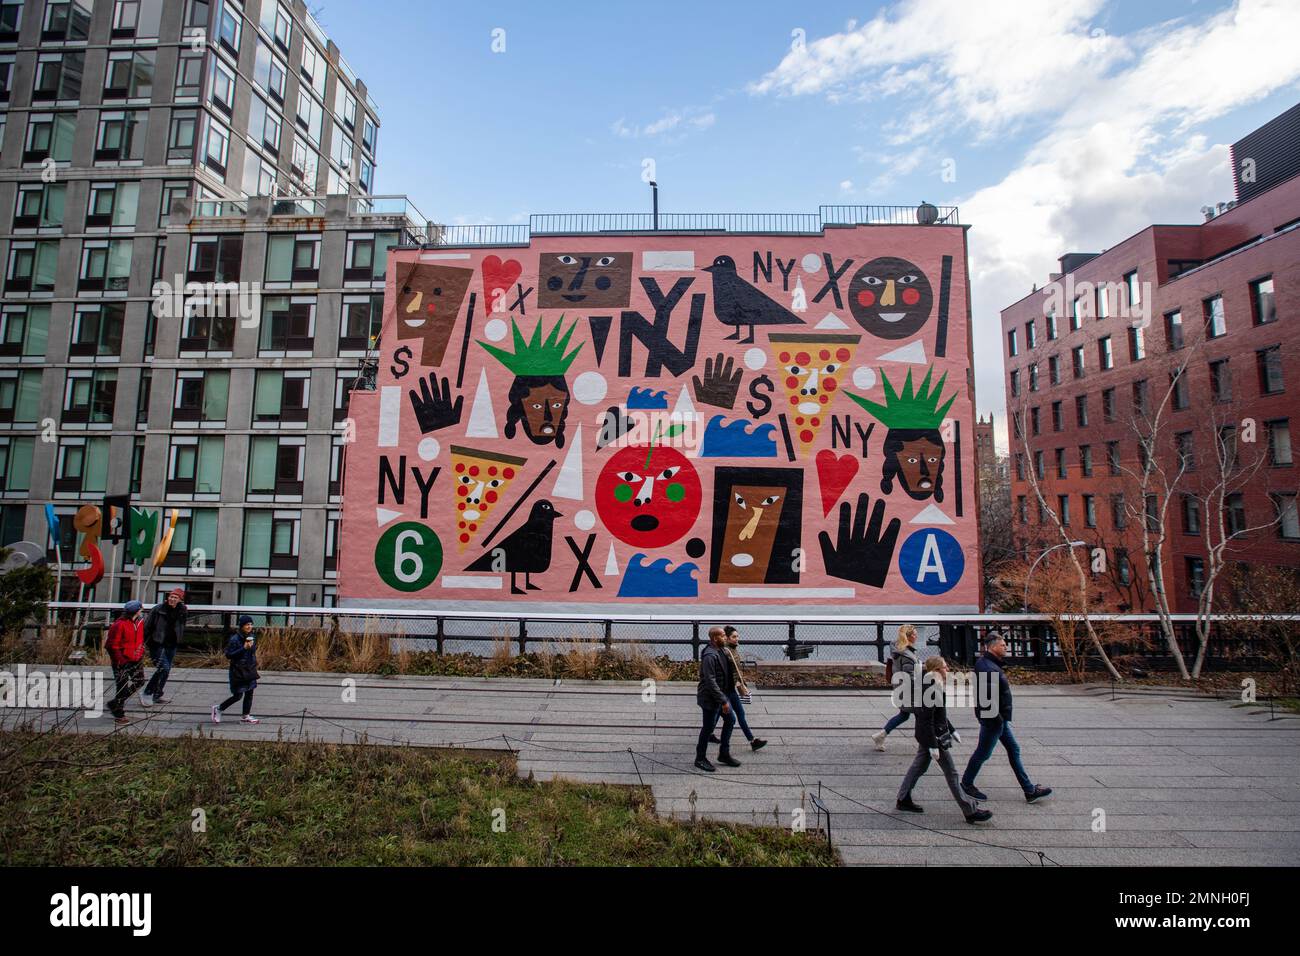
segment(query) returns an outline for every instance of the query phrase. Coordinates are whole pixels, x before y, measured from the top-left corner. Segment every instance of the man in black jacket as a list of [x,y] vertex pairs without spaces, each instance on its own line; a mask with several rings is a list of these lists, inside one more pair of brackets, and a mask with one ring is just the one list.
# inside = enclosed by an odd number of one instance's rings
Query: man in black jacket
[[1034,784],[1030,779],[1021,760],[1020,749],[1011,728],[1012,712],[1012,696],[1011,687],[1001,664],[1006,652],[1006,644],[1004,636],[995,632],[986,639],[984,653],[975,664],[976,711],[980,727],[979,740],[962,777],[962,790],[979,801],[988,799],[975,785],[976,776],[999,742],[1005,747],[1012,771],[1025,794],[1026,801],[1031,803],[1052,793],[1051,788]]
[[735,720],[726,696],[726,689],[735,685],[728,661],[721,649],[725,638],[723,627],[714,626],[708,631],[710,643],[701,653],[697,694],[697,703],[702,711],[702,728],[698,738],[694,766],[704,772],[714,772],[716,768],[707,758],[707,748],[712,731],[721,714],[723,725],[718,761],[727,766],[737,767],[741,764],[731,756],[729,747]]
[[183,587],[176,587],[169,592],[165,601],[155,605],[146,618],[144,626],[144,639],[156,670],[141,695],[141,701],[146,706],[165,703],[164,690],[178,645],[183,638],[188,607],[184,603],[185,592]]

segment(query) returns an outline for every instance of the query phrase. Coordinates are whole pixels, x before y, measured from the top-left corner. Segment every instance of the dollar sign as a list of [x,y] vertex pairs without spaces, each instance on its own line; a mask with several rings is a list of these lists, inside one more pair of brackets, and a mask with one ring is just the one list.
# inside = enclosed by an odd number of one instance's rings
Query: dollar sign
[[772,407],[772,400],[766,395],[760,394],[760,390],[770,393],[775,390],[774,384],[765,374],[761,374],[750,382],[749,393],[763,404],[757,406],[752,402],[747,402],[746,406],[750,414],[754,419],[758,419],[766,415]]
[[410,366],[406,359],[413,357],[413,352],[408,346],[401,346],[394,352],[394,365],[390,366],[390,371],[395,379],[400,379],[409,372]]

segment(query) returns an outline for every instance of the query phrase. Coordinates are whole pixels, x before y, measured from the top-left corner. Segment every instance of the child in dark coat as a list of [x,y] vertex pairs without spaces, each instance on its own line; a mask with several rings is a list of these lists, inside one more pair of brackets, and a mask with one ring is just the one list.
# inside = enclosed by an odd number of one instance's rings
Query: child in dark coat
[[220,723],[220,715],[230,706],[243,698],[241,722],[253,724],[260,723],[259,719],[251,715],[253,693],[259,677],[256,658],[256,642],[252,617],[243,614],[238,620],[239,630],[230,637],[224,654],[229,660],[229,684],[231,696],[220,704],[212,707],[211,715],[214,723]]

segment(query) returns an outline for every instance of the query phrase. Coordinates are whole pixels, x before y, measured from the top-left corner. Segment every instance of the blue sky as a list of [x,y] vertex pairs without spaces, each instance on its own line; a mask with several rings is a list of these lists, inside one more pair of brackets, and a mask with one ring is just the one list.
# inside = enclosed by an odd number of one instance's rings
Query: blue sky
[[[379,104],[382,123],[376,192],[408,194],[427,217],[446,223],[522,222],[529,213],[648,210],[642,162],[653,158],[665,211],[813,212],[821,203],[959,204],[970,231],[973,302],[977,329],[995,329],[999,310],[1044,282],[1061,252],[1110,246],[1151,222],[1197,221],[1200,206],[1232,197],[1226,145],[1300,99],[1300,5],[1291,0],[1114,3],[921,0],[891,4],[738,2],[448,3],[423,0],[318,0],[310,5]],[[1004,413],[998,335],[977,336],[977,400],[980,411]],[[504,30],[505,51],[492,52],[493,30]]]

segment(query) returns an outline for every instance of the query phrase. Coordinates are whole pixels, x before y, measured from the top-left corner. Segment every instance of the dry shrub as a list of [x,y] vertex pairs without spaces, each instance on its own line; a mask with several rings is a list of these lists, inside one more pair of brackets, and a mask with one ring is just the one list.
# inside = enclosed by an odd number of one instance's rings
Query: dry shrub
[[558,644],[557,654],[562,660],[566,676],[576,679],[594,679],[599,675],[602,655],[604,648],[603,641],[575,636]]
[[506,674],[514,667],[514,658],[511,638],[507,635],[499,633],[494,640],[493,651],[484,668],[484,673],[490,676]]

